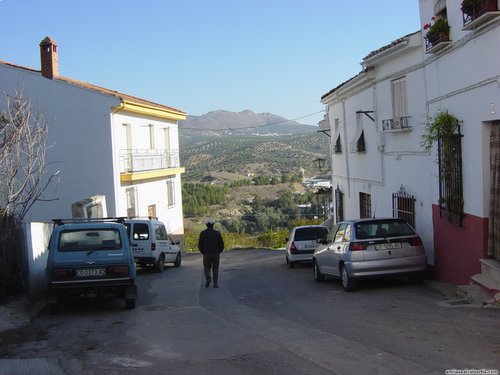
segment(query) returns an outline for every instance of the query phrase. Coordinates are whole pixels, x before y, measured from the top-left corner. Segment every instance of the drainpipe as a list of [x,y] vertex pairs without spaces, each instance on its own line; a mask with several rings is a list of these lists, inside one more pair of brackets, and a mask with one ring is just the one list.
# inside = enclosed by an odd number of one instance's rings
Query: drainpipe
[[350,198],[351,196],[351,183],[350,178],[349,157],[349,150],[348,145],[349,145],[347,137],[347,124],[345,104],[345,100],[342,100],[342,116],[344,141],[343,144],[344,144],[346,149],[345,156],[346,172],[348,197]]

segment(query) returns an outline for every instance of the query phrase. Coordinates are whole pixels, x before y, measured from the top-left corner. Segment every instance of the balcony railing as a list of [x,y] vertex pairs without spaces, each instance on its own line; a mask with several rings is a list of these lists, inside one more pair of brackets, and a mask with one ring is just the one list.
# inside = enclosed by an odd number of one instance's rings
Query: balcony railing
[[410,116],[406,116],[398,118],[382,120],[382,127],[383,131],[410,131],[411,127],[409,123]]
[[119,155],[120,161],[120,173],[129,173],[176,168],[180,167],[179,154],[179,150],[167,150],[145,149],[137,149],[129,150],[125,149],[120,151]]
[[451,43],[449,36],[449,31],[444,31],[442,32],[436,33],[431,35],[427,35],[423,38],[425,38],[426,50],[427,53],[434,53],[444,48]]
[[491,19],[499,16],[498,5],[497,0],[479,0],[478,3],[468,8],[464,8],[462,5],[463,21],[463,30],[472,30],[480,25],[485,23]]

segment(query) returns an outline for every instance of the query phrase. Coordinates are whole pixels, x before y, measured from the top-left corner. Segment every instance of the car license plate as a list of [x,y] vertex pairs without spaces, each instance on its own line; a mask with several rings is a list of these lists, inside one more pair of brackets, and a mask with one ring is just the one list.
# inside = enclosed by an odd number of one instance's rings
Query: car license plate
[[399,242],[390,242],[392,243],[388,243],[376,244],[375,247],[376,250],[385,250],[396,249],[400,249],[402,248],[402,244]]
[[103,276],[106,274],[106,270],[103,268],[98,268],[96,269],[77,269],[76,272],[76,276],[79,277],[84,277],[99,276]]

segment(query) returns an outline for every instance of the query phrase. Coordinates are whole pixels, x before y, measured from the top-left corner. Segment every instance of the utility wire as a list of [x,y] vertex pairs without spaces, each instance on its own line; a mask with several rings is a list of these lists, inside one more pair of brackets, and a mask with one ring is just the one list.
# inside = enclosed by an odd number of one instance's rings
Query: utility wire
[[196,128],[184,127],[181,125],[178,127],[181,129],[193,130],[214,131],[230,131],[246,129],[261,128],[280,124],[292,121],[296,121],[307,117],[309,117],[326,111],[324,110],[320,110],[320,111],[292,119],[285,119],[285,120],[274,123],[261,125],[242,127],[234,128],[217,128],[219,129],[211,128]]

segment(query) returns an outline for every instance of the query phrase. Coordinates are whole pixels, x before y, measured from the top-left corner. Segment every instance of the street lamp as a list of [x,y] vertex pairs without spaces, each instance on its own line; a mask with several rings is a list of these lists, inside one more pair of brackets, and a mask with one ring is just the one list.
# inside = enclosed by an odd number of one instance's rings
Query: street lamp
[[326,161],[326,159],[319,157],[321,158],[314,159],[313,161],[316,167],[319,169],[320,173],[322,172],[322,168],[324,168]]

